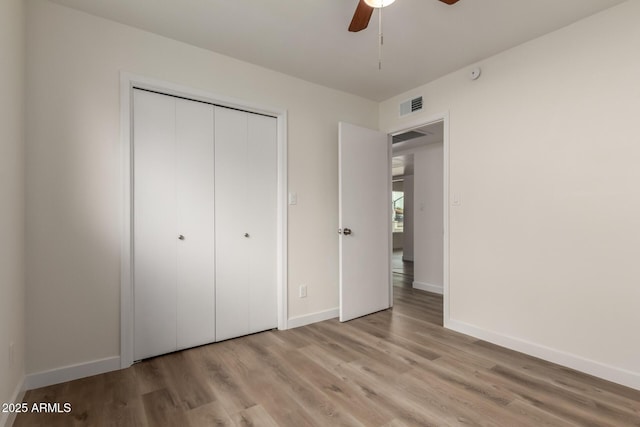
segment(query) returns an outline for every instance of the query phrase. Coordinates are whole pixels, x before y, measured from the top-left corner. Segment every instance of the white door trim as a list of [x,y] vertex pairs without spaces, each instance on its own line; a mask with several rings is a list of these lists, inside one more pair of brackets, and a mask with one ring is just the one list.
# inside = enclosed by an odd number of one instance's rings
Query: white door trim
[[450,238],[449,225],[450,221],[449,212],[450,161],[449,111],[424,118],[418,119],[388,131],[389,135],[393,136],[404,133],[408,131],[442,121],[443,123],[443,224],[443,323],[444,327],[449,328],[450,322],[450,305],[449,301],[450,295]]
[[208,103],[271,116],[276,118],[278,135],[277,148],[278,175],[277,184],[277,259],[278,329],[288,329],[287,292],[287,129],[287,113],[286,109],[260,105],[172,83],[121,71],[120,80],[121,144],[121,182],[123,206],[121,220],[122,229],[121,240],[121,334],[120,363],[122,369],[131,366],[133,362],[133,275],[132,206],[132,139],[132,92],[134,87]]

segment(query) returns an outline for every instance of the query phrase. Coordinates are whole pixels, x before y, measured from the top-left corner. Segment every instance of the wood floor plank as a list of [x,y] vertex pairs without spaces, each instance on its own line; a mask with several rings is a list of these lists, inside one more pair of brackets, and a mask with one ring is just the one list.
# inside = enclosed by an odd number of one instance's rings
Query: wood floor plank
[[281,385],[284,392],[288,393],[291,398],[295,400],[313,416],[319,420],[320,425],[347,426],[365,426],[348,412],[343,411],[306,378],[295,374],[288,366],[288,361],[281,360],[276,353],[269,349],[250,345],[247,346],[256,353],[254,354],[268,365],[269,370],[273,375],[273,380]]
[[142,396],[142,401],[147,422],[150,426],[167,427],[180,425],[183,426],[188,426],[188,421],[186,415],[181,406],[180,402],[172,391],[168,389],[160,389],[148,393]]
[[136,379],[139,394],[144,394],[161,389],[166,387],[167,383],[162,365],[162,357],[156,357],[139,362],[135,364],[129,369],[134,371]]
[[[478,369],[487,369],[493,367],[496,362],[490,358],[484,358],[474,354],[470,354],[453,346],[441,339],[420,333],[421,329],[421,325],[413,325],[406,323],[401,323],[405,320],[398,321],[396,317],[392,319],[375,318],[375,316],[367,316],[361,320],[385,333],[399,337],[403,340],[408,341],[426,348],[440,356],[440,357],[434,360],[447,356],[456,360],[459,360],[469,366]],[[390,329],[387,325],[393,321],[394,326]]]
[[242,387],[237,378],[232,372],[229,365],[219,356],[230,344],[224,341],[223,345],[215,346],[207,346],[201,347],[199,352],[193,354],[193,359],[197,365],[194,369],[200,372],[205,379],[208,386],[212,390],[215,400],[219,400],[230,415],[253,406],[257,404],[246,388]]
[[400,348],[405,349],[409,352],[428,360],[434,360],[442,356],[441,354],[420,343],[405,338],[396,334],[392,333],[387,329],[379,329],[372,325],[364,319],[360,318],[349,322],[361,331],[378,339],[378,343],[387,343],[394,348],[392,349]]
[[[477,377],[481,380],[498,384],[511,391],[519,399],[539,409],[562,419],[569,423],[577,424],[583,426],[610,425],[617,425],[611,421],[607,422],[598,415],[586,410],[585,405],[563,399],[553,388],[544,390],[540,389],[530,388],[520,383],[512,378],[505,377],[491,371],[476,372]],[[620,424],[623,425],[634,425],[632,424]]]
[[401,421],[397,419],[395,419],[384,425],[381,427],[409,427],[408,425]]
[[223,406],[219,401],[214,401],[210,403],[200,406],[199,407],[188,411],[186,414],[189,425],[194,426],[206,426],[229,427],[234,427],[235,425],[234,421],[230,418]]
[[563,404],[569,407],[574,408],[581,414],[575,417],[576,420],[586,425],[592,422],[592,425],[604,424],[608,422],[613,422],[613,425],[633,425],[640,426],[640,418],[622,411],[617,410],[606,403],[595,399],[554,386],[549,383],[537,379],[528,375],[501,365],[497,365],[490,370],[496,374],[507,379],[513,383],[517,383],[521,387],[525,387],[530,391],[552,398],[554,407],[558,407]]
[[[628,398],[637,394],[634,390],[627,396],[629,389],[623,388],[604,380],[586,375],[577,371],[539,359],[527,356],[517,352],[505,349],[490,343],[479,341],[474,344],[474,347],[479,348],[489,356],[500,361],[500,364],[525,373],[530,376],[559,388],[603,402],[614,407],[616,411],[623,411],[640,420],[640,402]],[[590,381],[585,381],[588,377]]]
[[579,425],[569,421],[567,419],[563,419],[541,409],[536,407],[525,401],[518,399],[516,399],[508,405],[509,410],[513,411],[518,417],[528,420],[541,427],[557,427],[574,426],[578,427]]
[[260,404],[234,414],[233,418],[236,426],[239,427],[278,427],[278,425],[264,408]]
[[318,425],[313,418],[298,401],[290,398],[288,393],[283,393],[281,386],[278,382],[274,380],[268,364],[265,360],[258,357],[249,348],[243,340],[230,341],[229,346],[219,353],[219,357],[228,366],[244,389],[249,391],[252,398],[263,406],[280,425],[294,425],[314,426]]
[[450,408],[450,412],[457,413],[459,417],[476,420],[482,425],[513,425],[538,427],[535,422],[517,416],[504,407],[512,400],[504,397],[496,399],[487,386],[481,387],[471,385],[470,381],[461,380],[465,386],[457,388],[457,393],[451,393],[451,381],[425,369],[416,369],[402,376],[417,389],[427,389],[440,401],[442,405],[446,405]]
[[300,375],[306,377],[330,399],[334,402],[344,411],[348,412],[364,425],[368,426],[373,425],[381,425],[391,420],[391,415],[387,412],[371,406],[368,401],[359,394],[353,385],[336,375],[332,370],[328,370],[316,363],[301,352],[296,350],[274,349],[273,351],[277,352],[279,356],[288,361],[289,365]]
[[191,352],[176,352],[168,355],[161,360],[167,380],[168,386],[174,393],[183,409],[187,411],[212,402],[216,399],[212,388],[197,380],[202,371],[196,368],[196,364],[193,358],[197,357],[198,348]]
[[138,397],[124,401],[117,401],[105,403],[104,407],[102,409],[102,425],[106,427],[150,427],[147,420],[142,399]]
[[412,367],[401,356],[387,354],[371,343],[367,342],[367,339],[353,332],[348,325],[342,325],[335,321],[327,321],[317,325],[317,326],[325,335],[333,339],[344,347],[351,349],[359,353],[360,357],[365,357],[368,359],[377,361],[385,365],[391,369],[397,374],[405,373]]
[[[451,425],[450,420],[453,415],[444,413],[438,407],[432,408],[421,395],[412,398],[396,384],[390,384],[389,380],[395,380],[396,376],[387,377],[377,369],[365,367],[356,361],[338,365],[335,369],[355,384],[363,395],[371,400],[373,404],[395,414],[397,419],[410,425],[431,426]],[[381,380],[386,385],[381,389]]]

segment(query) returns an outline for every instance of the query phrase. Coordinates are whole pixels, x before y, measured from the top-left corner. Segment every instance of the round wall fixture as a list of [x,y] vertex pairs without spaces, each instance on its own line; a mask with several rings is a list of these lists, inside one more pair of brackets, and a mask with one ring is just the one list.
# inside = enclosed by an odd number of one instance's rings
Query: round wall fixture
[[481,68],[479,67],[475,67],[477,68],[472,69],[470,73],[470,76],[471,80],[476,80],[480,77],[481,73]]

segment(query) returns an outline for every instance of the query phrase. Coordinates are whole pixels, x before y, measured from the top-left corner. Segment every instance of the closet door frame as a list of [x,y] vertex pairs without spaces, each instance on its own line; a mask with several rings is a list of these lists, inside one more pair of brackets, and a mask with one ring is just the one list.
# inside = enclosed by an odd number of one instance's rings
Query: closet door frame
[[133,288],[134,279],[133,238],[132,230],[133,222],[133,161],[132,157],[133,141],[133,92],[134,88],[147,90],[163,94],[212,104],[273,117],[277,120],[277,246],[277,301],[278,329],[283,330],[288,329],[287,294],[287,121],[287,111],[276,107],[260,105],[242,100],[227,97],[172,83],[121,71],[120,80],[121,171],[122,210],[121,225],[121,308],[121,328],[120,365],[123,369],[132,365],[134,361],[133,350],[134,341],[133,326],[134,311]]

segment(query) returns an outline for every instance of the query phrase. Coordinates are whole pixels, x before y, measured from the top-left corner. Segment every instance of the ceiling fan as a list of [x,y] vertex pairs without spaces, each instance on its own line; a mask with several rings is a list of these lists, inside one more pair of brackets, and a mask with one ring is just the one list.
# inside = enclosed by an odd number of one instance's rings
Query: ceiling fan
[[[349,32],[358,32],[368,27],[374,8],[378,8],[386,6],[392,3],[395,0],[359,0],[359,1],[349,28]],[[455,4],[458,0],[439,0],[442,2],[449,5]]]

